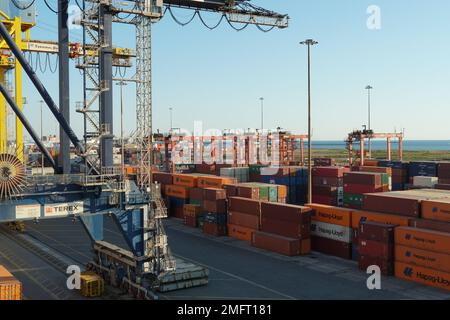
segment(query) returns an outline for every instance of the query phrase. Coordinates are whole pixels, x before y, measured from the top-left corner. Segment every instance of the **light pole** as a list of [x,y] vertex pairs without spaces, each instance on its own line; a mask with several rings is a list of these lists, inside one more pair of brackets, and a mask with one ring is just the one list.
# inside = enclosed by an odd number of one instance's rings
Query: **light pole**
[[169,133],[172,133],[173,127],[173,108],[171,107],[169,108],[170,116],[170,128]]
[[312,138],[311,129],[311,47],[319,43],[312,39],[308,39],[299,43],[302,45],[307,45],[308,51],[308,202],[312,204],[312,163],[311,159],[312,155],[311,142]]
[[120,86],[120,102],[121,122],[121,168],[123,177],[125,176],[125,172],[124,155],[124,134],[123,115],[123,86],[125,86],[128,84],[124,81],[122,80],[118,82],[117,85]]
[[[367,90],[368,96],[368,129],[370,132],[371,128],[371,91],[373,88],[372,86],[368,85],[365,89]],[[368,140],[369,157],[371,157],[371,141],[370,136]]]
[[264,99],[265,98],[261,97],[259,99],[261,103],[261,133],[263,132],[264,124]]

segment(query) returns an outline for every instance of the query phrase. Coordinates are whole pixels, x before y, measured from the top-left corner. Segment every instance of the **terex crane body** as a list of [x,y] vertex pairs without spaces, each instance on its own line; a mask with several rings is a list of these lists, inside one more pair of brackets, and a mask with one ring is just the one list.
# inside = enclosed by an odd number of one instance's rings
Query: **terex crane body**
[[[83,44],[77,48],[68,42],[67,12],[69,0],[58,0],[58,47],[53,43],[41,43],[19,36],[23,30],[12,35],[4,18],[0,23],[0,45],[9,51],[14,62],[15,72],[25,71],[34,86],[60,125],[61,155],[57,163],[48,153],[21,110],[21,92],[16,92],[14,100],[0,80],[0,92],[42,152],[61,174],[50,176],[25,176],[21,157],[10,155],[0,158],[0,222],[73,216],[79,217],[90,237],[94,248],[95,256],[91,266],[112,283],[125,286],[136,294],[147,295],[148,291],[160,285],[164,275],[169,272],[173,272],[176,266],[170,252],[161,219],[167,216],[167,212],[161,200],[159,186],[151,181],[152,150],[151,25],[161,19],[167,11],[172,14],[172,7],[191,9],[201,18],[201,11],[218,12],[231,26],[235,23],[257,26],[264,31],[261,26],[283,28],[288,26],[288,17],[253,5],[249,1],[227,0],[121,0],[77,0],[82,12]],[[139,147],[138,174],[137,182],[126,180],[121,166],[114,166],[112,161],[113,121],[113,67],[118,56],[127,61],[134,55],[112,47],[112,23],[127,23],[136,26],[136,76],[131,79],[120,79],[136,83],[136,105],[137,127],[134,138]],[[34,51],[53,53],[58,49],[59,65],[59,106],[53,99],[24,56],[24,51]],[[71,128],[68,115],[69,107],[69,60],[75,56],[79,56],[78,67],[83,73],[84,105],[78,111],[84,115],[84,141],[79,140]],[[129,246],[130,252],[103,241],[103,215],[109,215],[117,224]],[[84,159],[84,165],[78,174],[72,174],[68,151],[71,142],[74,146],[79,157]],[[21,11],[32,10],[32,0],[0,0],[0,7],[17,8]],[[99,144],[99,155],[89,151]]]

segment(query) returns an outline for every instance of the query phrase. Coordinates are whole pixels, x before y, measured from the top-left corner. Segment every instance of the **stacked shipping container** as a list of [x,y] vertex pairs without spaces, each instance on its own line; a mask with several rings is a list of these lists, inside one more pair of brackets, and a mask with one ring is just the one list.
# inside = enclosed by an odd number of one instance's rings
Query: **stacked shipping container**
[[349,208],[360,209],[362,206],[363,198],[363,194],[368,193],[385,192],[389,190],[389,176],[384,173],[360,172],[349,172],[344,174],[344,206]]
[[343,167],[314,167],[312,171],[313,179],[313,191],[312,189],[313,197],[313,202],[316,203],[335,206],[342,206],[343,204],[344,191],[343,188],[343,178],[344,172],[348,172],[348,169]]

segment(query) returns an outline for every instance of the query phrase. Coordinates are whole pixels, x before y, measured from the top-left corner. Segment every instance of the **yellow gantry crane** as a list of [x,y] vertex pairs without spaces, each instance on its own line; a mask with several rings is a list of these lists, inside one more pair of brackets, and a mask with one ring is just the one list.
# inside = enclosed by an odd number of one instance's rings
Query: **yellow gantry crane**
[[[24,52],[28,52],[52,54],[58,54],[59,48],[58,42],[33,40],[30,39],[30,30],[35,24],[27,22],[23,22],[20,17],[11,18],[0,9],[0,20],[5,26],[15,41],[18,47]],[[23,106],[22,79],[22,68],[17,59],[12,58],[9,48],[4,39],[0,38],[0,80],[5,86],[6,78],[6,73],[10,70],[14,69],[14,82],[15,92],[14,96],[16,105],[22,110]],[[7,140],[8,133],[7,122],[6,102],[3,96],[0,94],[0,154],[6,153],[8,149]],[[113,48],[113,66],[127,68],[132,66],[131,59],[136,56],[132,49],[124,48]],[[74,59],[85,56],[98,56],[98,52],[92,48],[86,47],[78,43],[70,43],[69,47],[70,57]],[[16,145],[16,156],[24,163],[24,149],[23,126],[20,120],[16,117],[15,123]]]

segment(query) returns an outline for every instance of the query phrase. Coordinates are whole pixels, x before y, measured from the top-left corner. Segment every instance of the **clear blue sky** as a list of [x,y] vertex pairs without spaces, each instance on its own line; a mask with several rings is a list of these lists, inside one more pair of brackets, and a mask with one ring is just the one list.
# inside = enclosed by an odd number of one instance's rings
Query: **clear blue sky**
[[[286,0],[282,1],[254,0],[255,4],[291,15],[290,28],[263,33],[252,27],[240,32],[233,31],[226,23],[214,31],[207,30],[197,19],[186,27],[179,26],[168,15],[153,28],[154,129],[168,130],[169,122],[169,107],[174,107],[174,126],[192,129],[194,120],[203,120],[205,128],[238,128],[259,127],[260,121],[259,97],[265,97],[265,126],[272,128],[279,126],[302,133],[306,132],[306,48],[299,45],[299,41],[312,37],[320,42],[313,50],[313,128],[315,138],[323,140],[342,140],[349,131],[367,122],[367,102],[365,86],[370,83],[374,88],[372,126],[376,131],[391,131],[406,128],[407,139],[449,139],[450,99],[450,23],[448,19],[450,4],[448,0],[419,1],[397,0],[318,0],[312,1]],[[34,39],[56,39],[56,16],[38,0],[39,11],[38,24],[31,33]],[[82,86],[78,70],[72,69],[71,97],[73,126],[81,137],[82,117],[74,112],[75,102],[81,100]],[[114,46],[134,47],[134,32],[131,27],[119,26],[114,29]],[[127,132],[135,128],[134,84],[126,88]],[[374,4],[381,8],[381,30],[375,31],[367,29],[367,7]],[[25,93],[30,102],[26,112],[38,129],[38,98],[27,83]],[[38,72],[57,101],[57,76]],[[54,132],[56,125],[48,110],[44,130]],[[191,12],[177,9],[176,14],[180,19],[187,19]],[[118,116],[119,107],[118,90],[115,86],[115,109]],[[80,41],[80,32],[73,32],[71,41]],[[213,24],[217,16],[208,14],[205,19]],[[116,134],[119,129],[119,119],[116,115]],[[49,0],[54,6],[57,0]]]

